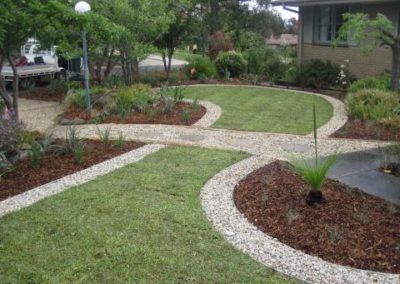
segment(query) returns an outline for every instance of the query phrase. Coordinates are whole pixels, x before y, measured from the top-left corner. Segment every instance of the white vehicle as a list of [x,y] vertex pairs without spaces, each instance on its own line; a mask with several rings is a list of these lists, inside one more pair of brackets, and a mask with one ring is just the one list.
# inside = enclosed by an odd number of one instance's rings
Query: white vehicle
[[[58,58],[54,48],[47,50],[40,49],[40,43],[31,37],[21,48],[21,58],[26,57],[27,61],[27,65],[16,67],[19,78],[19,83],[21,88],[28,88],[29,86],[33,86],[39,81],[46,81],[58,77],[65,77],[66,71],[64,68],[58,66]],[[1,76],[5,82],[12,82],[14,78],[13,70],[10,65],[4,65],[1,72]]]

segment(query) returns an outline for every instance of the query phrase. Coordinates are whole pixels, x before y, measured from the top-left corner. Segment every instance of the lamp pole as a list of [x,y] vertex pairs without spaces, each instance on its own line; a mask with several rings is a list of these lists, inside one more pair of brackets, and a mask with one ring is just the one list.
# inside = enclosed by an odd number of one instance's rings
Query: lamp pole
[[[82,33],[83,58],[84,71],[85,85],[85,102],[87,114],[91,112],[91,107],[90,90],[89,77],[88,62],[87,41],[87,34],[85,30]],[[87,2],[83,1],[79,1],[75,6],[75,11],[78,13],[83,14],[90,11],[91,9],[90,5]]]

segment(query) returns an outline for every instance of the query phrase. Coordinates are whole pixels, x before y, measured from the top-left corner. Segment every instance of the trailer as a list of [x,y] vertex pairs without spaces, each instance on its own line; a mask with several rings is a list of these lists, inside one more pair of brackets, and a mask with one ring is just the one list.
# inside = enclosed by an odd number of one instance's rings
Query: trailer
[[[41,49],[39,43],[34,39],[29,39],[26,44],[21,47],[21,56],[26,58],[27,64],[23,66],[17,66],[16,70],[20,81],[19,84],[22,89],[34,86],[39,82],[44,81],[49,81],[55,78],[66,78],[66,70],[58,65],[58,58],[54,48],[47,50]],[[4,65],[1,72],[1,77],[6,83],[10,84],[14,79],[14,73],[12,67],[9,65]]]

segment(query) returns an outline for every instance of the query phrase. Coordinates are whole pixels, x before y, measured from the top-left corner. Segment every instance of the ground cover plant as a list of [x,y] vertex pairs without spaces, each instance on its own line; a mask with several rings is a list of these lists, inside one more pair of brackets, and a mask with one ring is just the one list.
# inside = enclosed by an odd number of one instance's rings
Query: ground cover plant
[[215,231],[203,212],[200,202],[199,191],[206,181],[224,168],[246,157],[244,154],[225,151],[178,147],[169,147],[140,161],[98,179],[44,200],[27,208],[0,219],[0,254],[0,282],[84,282],[88,283],[105,282],[128,282],[163,283],[167,282],[228,283],[288,283],[295,282],[270,270],[232,247]]
[[240,212],[244,214],[247,219],[265,233],[294,248],[331,262],[362,269],[396,273],[400,273],[400,252],[397,245],[400,240],[400,212],[398,206],[344,185],[336,181],[328,179],[321,189],[326,199],[326,203],[322,206],[309,206],[305,201],[305,197],[309,193],[310,185],[288,163],[277,161],[248,174],[236,187],[234,193],[234,201]]
[[[183,101],[184,97],[184,90],[180,87],[170,87],[164,86],[159,90],[154,90],[148,85],[139,84],[129,87],[123,87],[116,90],[99,89],[102,91],[93,97],[93,109],[92,114],[88,116],[84,108],[84,93],[80,91],[73,93],[66,98],[67,107],[60,122],[63,124],[104,123],[124,123],[157,124],[188,125],[195,123],[206,113],[206,109],[202,105],[194,109],[190,103]],[[184,117],[180,114],[186,113]]]
[[319,127],[328,122],[333,113],[333,108],[329,102],[322,98],[305,94],[280,90],[245,87],[231,87],[227,86],[203,87],[189,87],[185,91],[186,97],[210,101],[220,106],[223,111],[221,118],[212,127],[252,131],[275,132],[295,134],[308,134],[312,132],[312,103],[316,104],[318,120],[316,125]]

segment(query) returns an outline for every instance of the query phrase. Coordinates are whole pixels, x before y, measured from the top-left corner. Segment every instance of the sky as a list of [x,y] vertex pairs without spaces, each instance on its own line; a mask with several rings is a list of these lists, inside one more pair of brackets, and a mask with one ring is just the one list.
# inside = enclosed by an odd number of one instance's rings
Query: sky
[[[275,6],[271,8],[278,12],[282,17],[282,18],[286,20],[294,17],[297,18],[298,18],[298,14],[296,13],[291,12],[283,9],[282,6]],[[256,0],[253,0],[250,4],[251,8],[252,7],[256,6]]]

